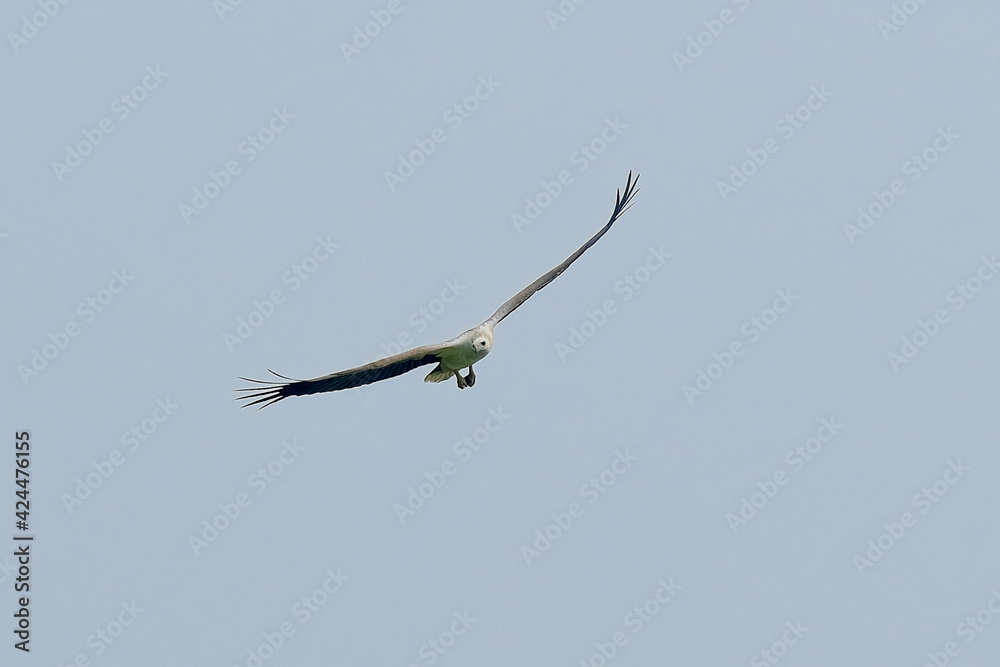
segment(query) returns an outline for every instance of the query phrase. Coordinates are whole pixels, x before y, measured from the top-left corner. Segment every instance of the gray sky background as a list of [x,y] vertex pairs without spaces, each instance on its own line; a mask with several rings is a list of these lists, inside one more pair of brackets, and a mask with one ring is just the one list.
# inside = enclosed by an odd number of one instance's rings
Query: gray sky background
[[[3,540],[14,537],[14,433],[31,432],[31,654],[13,649],[14,541],[1,549],[3,665],[775,665],[991,665],[1000,651],[1000,456],[997,451],[998,193],[998,3],[570,2],[231,2],[113,3],[16,0],[0,9],[4,204],[0,219],[2,345]],[[568,255],[605,223],[630,169],[642,174],[634,206],[580,261],[501,324],[473,389],[422,383],[423,370],[361,389],[289,400],[259,412],[239,409],[232,390],[269,369],[300,378],[322,375],[382,357],[400,340],[413,346],[447,339],[487,318],[499,304]]]

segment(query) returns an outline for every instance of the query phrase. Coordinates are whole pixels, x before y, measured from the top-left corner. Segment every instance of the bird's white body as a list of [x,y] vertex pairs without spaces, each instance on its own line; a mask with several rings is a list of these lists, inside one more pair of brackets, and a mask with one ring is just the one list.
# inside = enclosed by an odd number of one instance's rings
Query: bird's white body
[[[455,338],[443,343],[444,347],[438,353],[440,360],[438,365],[424,380],[430,382],[440,382],[448,379],[454,375],[459,377],[459,387],[463,384],[464,379],[470,387],[474,382],[475,377],[471,366],[486,356],[492,348],[493,340],[493,327],[487,324],[483,324],[467,331]],[[472,381],[468,382],[468,377],[462,378],[459,371],[468,367]]]

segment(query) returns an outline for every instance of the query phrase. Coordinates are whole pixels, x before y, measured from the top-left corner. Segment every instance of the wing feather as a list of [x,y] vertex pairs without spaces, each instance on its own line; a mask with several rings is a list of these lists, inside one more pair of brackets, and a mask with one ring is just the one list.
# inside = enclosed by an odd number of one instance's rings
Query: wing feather
[[242,407],[263,403],[262,408],[288,397],[341,390],[360,386],[395,377],[421,366],[441,362],[441,357],[451,346],[454,340],[445,343],[423,346],[378,360],[365,365],[309,380],[301,380],[285,377],[270,370],[271,374],[288,382],[263,381],[244,378],[239,379],[265,386],[260,386],[237,389],[242,392],[252,392],[241,396],[236,400],[248,400]]
[[564,261],[526,287],[506,302],[487,320],[483,324],[493,327],[522,304],[535,293],[550,283],[563,272],[587,250],[597,242],[611,227],[618,218],[630,207],[632,198],[638,190],[637,183],[639,175],[637,174],[634,181],[630,170],[624,192],[617,191],[615,209],[608,223],[589,240]]

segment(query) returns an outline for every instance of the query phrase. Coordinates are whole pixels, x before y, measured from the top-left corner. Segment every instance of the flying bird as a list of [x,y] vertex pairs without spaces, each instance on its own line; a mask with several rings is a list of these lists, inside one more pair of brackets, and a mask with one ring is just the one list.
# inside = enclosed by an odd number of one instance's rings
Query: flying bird
[[[564,261],[523,289],[499,307],[493,315],[481,324],[445,342],[422,346],[354,368],[307,380],[298,380],[270,371],[275,376],[286,381],[265,381],[239,378],[259,385],[236,390],[246,393],[236,400],[247,400],[243,407],[261,403],[260,409],[288,397],[341,390],[360,386],[395,377],[424,365],[437,364],[425,378],[426,382],[442,382],[454,376],[460,389],[473,386],[477,380],[472,366],[492,351],[494,327],[534,294],[549,284],[601,238],[630,206],[633,197],[637,191],[638,173],[633,181],[631,170],[624,191],[617,191],[615,208],[608,223]],[[468,368],[468,374],[463,377],[461,370]]]

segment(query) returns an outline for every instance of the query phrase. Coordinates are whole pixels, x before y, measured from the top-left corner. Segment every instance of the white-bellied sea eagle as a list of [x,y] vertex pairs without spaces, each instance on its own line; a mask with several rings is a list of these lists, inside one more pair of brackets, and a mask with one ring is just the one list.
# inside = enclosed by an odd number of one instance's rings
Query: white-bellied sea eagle
[[[247,401],[246,406],[260,404],[262,408],[288,397],[341,390],[365,385],[397,376],[424,365],[437,364],[424,380],[428,382],[441,382],[455,375],[459,389],[474,386],[476,378],[472,366],[487,355],[492,348],[494,327],[535,293],[550,283],[600,239],[631,204],[631,199],[637,191],[638,173],[634,181],[630,171],[625,188],[617,193],[615,208],[608,223],[564,261],[526,287],[498,308],[494,314],[481,324],[445,342],[422,346],[381,359],[362,366],[307,380],[297,380],[269,371],[284,381],[263,381],[244,378],[240,379],[262,385],[236,390],[248,393],[237,398]],[[468,373],[464,378],[460,371],[468,367]]]

